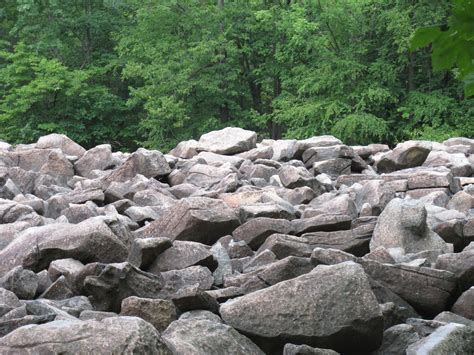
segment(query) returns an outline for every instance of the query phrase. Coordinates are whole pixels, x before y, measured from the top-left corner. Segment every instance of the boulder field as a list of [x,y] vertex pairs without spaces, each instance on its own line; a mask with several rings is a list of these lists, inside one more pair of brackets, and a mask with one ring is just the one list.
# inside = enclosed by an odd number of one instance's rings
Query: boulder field
[[390,149],[387,145],[349,146],[332,136],[318,136],[303,140],[259,140],[256,133],[231,127],[205,134],[200,139],[181,142],[169,154],[141,148],[132,153],[114,152],[106,143],[87,150],[64,135],[50,134],[29,145],[0,144],[0,354],[9,354],[247,354],[432,354],[472,354],[474,350],[474,139],[452,138],[442,143],[426,141],[406,141]]

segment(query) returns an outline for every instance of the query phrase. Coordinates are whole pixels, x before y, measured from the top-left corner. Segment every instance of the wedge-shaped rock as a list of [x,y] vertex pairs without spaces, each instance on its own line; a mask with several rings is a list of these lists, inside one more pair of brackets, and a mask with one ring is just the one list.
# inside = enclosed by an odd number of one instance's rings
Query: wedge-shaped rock
[[220,237],[230,234],[239,225],[239,221],[234,211],[226,205],[223,201],[204,197],[191,197],[179,201],[176,206],[167,211],[164,215],[157,220],[151,223],[137,232],[138,236],[143,237],[166,237],[172,240],[183,240],[194,241],[209,245],[217,241]]
[[17,237],[4,249],[0,251],[0,275],[21,264],[25,269],[30,269],[36,272],[46,269],[52,260],[72,258],[85,263],[97,261],[107,263],[125,261],[128,253],[125,246],[103,221],[97,220],[87,220],[76,225],[62,223],[30,228],[23,232]]
[[5,354],[25,353],[30,354],[95,354],[99,353],[120,354],[172,354],[162,342],[159,334],[151,324],[139,318],[133,317],[112,317],[99,321],[61,320],[44,324],[18,328],[6,336],[0,339],[0,353]]
[[229,301],[223,304],[220,309],[223,320],[228,324],[261,342],[265,339],[275,346],[281,349],[285,343],[297,342],[324,348],[330,348],[339,351],[368,351],[376,349],[381,343],[383,328],[382,315],[376,299],[370,288],[369,281],[362,268],[352,261],[331,266],[318,266],[312,272]]
[[256,355],[264,354],[254,343],[231,327],[223,323],[219,317],[207,311],[191,311],[182,315],[179,319],[171,324],[162,335],[164,341],[175,354],[204,354],[213,355],[228,354],[245,355],[249,354]]

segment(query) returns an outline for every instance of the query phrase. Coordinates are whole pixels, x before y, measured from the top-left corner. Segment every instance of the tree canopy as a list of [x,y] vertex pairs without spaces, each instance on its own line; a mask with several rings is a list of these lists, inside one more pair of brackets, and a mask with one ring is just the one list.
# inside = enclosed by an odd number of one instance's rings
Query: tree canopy
[[238,126],[257,131],[262,138],[303,138],[315,135],[332,134],[351,144],[378,142],[394,143],[407,139],[442,140],[451,136],[474,136],[474,103],[468,96],[473,94],[474,22],[473,2],[468,0],[441,1],[425,0],[63,0],[12,0],[5,3],[0,11],[0,138],[13,142],[28,142],[50,132],[64,133],[87,147],[107,142],[117,149],[133,149],[138,145],[165,150],[173,147],[178,141],[199,137],[203,132],[227,126]]

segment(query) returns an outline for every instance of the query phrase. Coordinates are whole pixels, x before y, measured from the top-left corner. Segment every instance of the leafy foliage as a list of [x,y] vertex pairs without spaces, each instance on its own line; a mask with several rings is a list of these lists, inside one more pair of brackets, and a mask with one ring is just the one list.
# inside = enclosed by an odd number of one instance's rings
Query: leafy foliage
[[451,14],[446,25],[425,27],[418,29],[413,38],[411,44],[411,49],[418,49],[432,43],[432,57],[433,69],[437,71],[451,69],[457,66],[459,79],[464,80],[464,92],[466,96],[474,96],[474,1],[470,0],[454,0]]
[[[334,134],[351,144],[378,142],[392,143],[409,138],[427,138],[439,140],[455,135],[474,136],[474,101],[464,98],[462,78],[468,94],[472,59],[472,12],[466,11],[473,1],[454,0],[451,8],[448,2],[390,0],[226,0],[12,0],[0,10],[0,138],[15,142],[29,142],[48,132],[62,132],[86,146],[109,142],[117,149],[133,149],[139,144],[164,150],[171,148],[179,141],[199,137],[203,132],[227,126],[238,126],[258,131],[261,138],[301,138],[321,134]],[[441,38],[449,36],[455,39],[452,43]],[[432,42],[433,60],[429,48],[424,47]],[[440,30],[439,23],[448,23]]]

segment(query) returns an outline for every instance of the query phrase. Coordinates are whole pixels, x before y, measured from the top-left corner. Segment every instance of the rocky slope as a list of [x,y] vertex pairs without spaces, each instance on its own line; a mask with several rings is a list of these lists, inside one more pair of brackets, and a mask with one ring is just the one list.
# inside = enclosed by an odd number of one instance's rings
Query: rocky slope
[[255,133],[236,128],[228,128],[203,135],[199,141],[182,142],[168,154],[142,149],[130,154],[113,152],[108,144],[86,150],[65,136],[54,134],[40,138],[36,144],[12,146],[0,142],[0,354],[66,353],[203,354],[472,354],[474,341],[474,139],[454,138],[444,142],[410,141],[397,145],[392,151],[386,145],[348,146],[330,135],[301,140],[264,140],[259,144]]

